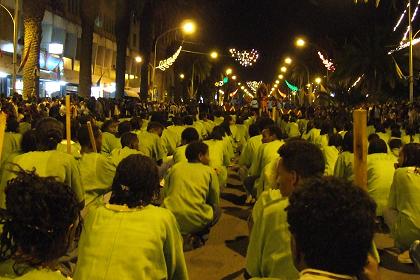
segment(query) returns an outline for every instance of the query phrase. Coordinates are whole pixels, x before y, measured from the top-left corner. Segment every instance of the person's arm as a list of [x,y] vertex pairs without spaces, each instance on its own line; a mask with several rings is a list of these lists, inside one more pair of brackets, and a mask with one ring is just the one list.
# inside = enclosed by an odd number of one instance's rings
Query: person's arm
[[335,164],[334,171],[334,177],[340,178],[344,178],[345,168],[344,156],[340,155],[337,160]]
[[219,181],[217,176],[215,172],[212,171],[211,174],[209,185],[209,191],[207,201],[207,203],[213,207],[214,209],[219,207],[220,203],[220,192]]

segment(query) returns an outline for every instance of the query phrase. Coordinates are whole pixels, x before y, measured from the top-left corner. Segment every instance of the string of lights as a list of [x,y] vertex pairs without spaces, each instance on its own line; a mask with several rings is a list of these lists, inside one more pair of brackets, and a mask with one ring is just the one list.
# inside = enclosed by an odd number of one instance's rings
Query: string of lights
[[262,83],[262,81],[256,82],[258,81],[248,81],[250,82],[246,82],[247,85],[255,94]]
[[327,69],[329,71],[334,72],[336,69],[333,62],[331,61],[333,60],[329,60],[326,58],[324,56],[319,50],[318,53],[318,54],[324,65]]
[[171,67],[176,60],[181,52],[182,48],[182,46],[180,46],[173,56],[172,56],[167,59],[160,61],[158,66],[155,68],[161,69],[159,70],[164,71]]
[[250,51],[245,50],[243,51],[239,51],[235,49],[230,49],[229,51],[231,55],[231,57],[235,59],[239,64],[245,67],[248,67],[253,66],[254,63],[256,63],[259,57],[259,53],[254,49],[253,49]]
[[363,75],[358,77],[358,78],[348,90],[348,92],[349,92],[360,83],[364,76],[364,73]]

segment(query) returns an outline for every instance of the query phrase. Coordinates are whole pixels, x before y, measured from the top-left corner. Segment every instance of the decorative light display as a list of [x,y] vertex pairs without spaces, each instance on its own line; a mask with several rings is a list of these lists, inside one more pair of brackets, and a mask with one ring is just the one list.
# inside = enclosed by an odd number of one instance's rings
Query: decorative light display
[[[407,42],[403,44],[392,50],[388,52],[389,55],[393,54],[393,53],[401,50],[406,48],[410,46],[410,42]],[[417,38],[413,40],[413,46],[418,44],[419,42],[420,44],[420,38]]]
[[295,92],[299,90],[300,89],[296,86],[290,83],[286,80],[286,82],[285,80],[286,84],[290,90]]
[[[407,13],[410,5],[410,3],[408,3],[404,11],[401,15],[397,23],[394,27],[393,31],[395,32],[401,24]],[[402,39],[400,43],[400,46],[405,45],[405,41],[406,41],[411,27],[407,26],[406,30]],[[417,5],[413,13],[411,18],[411,22],[415,22],[414,21],[417,15],[420,3],[420,0],[417,3]]]
[[348,92],[349,92],[360,83],[364,76],[364,73],[363,75],[358,77],[358,78],[348,90]]
[[329,71],[334,72],[336,69],[334,63],[330,60],[324,57],[324,55],[319,51],[318,50],[318,54],[324,65],[327,69]]
[[254,63],[256,63],[259,57],[259,53],[254,49],[253,49],[250,51],[245,50],[243,51],[239,51],[235,49],[230,49],[229,51],[231,55],[231,57],[235,59],[239,64],[245,67],[248,67],[253,66]]
[[158,66],[155,68],[162,70],[160,71],[164,71],[171,67],[176,60],[181,52],[182,48],[182,46],[180,46],[173,56],[172,56],[167,59],[160,61]]
[[246,82],[247,85],[255,94],[262,83],[262,81],[256,82],[258,81],[248,81],[250,82]]

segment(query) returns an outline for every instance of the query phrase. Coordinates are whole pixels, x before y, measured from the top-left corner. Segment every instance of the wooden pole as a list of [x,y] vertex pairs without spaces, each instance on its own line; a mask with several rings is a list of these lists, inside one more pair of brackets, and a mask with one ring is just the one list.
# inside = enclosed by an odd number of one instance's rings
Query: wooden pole
[[67,149],[67,153],[70,154],[71,154],[71,106],[70,95],[66,95],[66,131]]
[[95,154],[96,152],[97,154],[97,150],[96,143],[93,131],[91,122],[89,120],[87,123],[88,133],[89,131],[89,136],[92,148]]
[[367,111],[359,109],[353,112],[353,121],[354,125],[353,129],[354,137],[354,166],[355,184],[367,191],[367,140],[368,142],[367,133]]
[[5,130],[6,127],[7,117],[6,113],[2,112],[0,114],[0,160],[2,156],[2,154],[3,146]]

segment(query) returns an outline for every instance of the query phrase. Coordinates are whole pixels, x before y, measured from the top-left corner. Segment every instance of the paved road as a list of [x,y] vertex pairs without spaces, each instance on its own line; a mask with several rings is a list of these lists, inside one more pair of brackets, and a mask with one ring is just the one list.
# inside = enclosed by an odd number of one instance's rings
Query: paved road
[[[223,210],[223,214],[218,224],[212,229],[209,240],[205,246],[196,250],[189,252],[185,255],[190,277],[191,280],[224,280],[243,279],[242,275],[245,264],[245,258],[248,240],[248,236],[247,219],[251,211],[248,207],[240,205],[244,199],[244,194],[239,186],[231,186],[222,191],[222,199],[221,203]],[[381,268],[381,280],[420,280],[420,275],[412,275],[395,272]],[[386,235],[380,235],[375,238],[379,248],[392,246],[392,241]],[[230,180],[236,185],[240,182]]]

